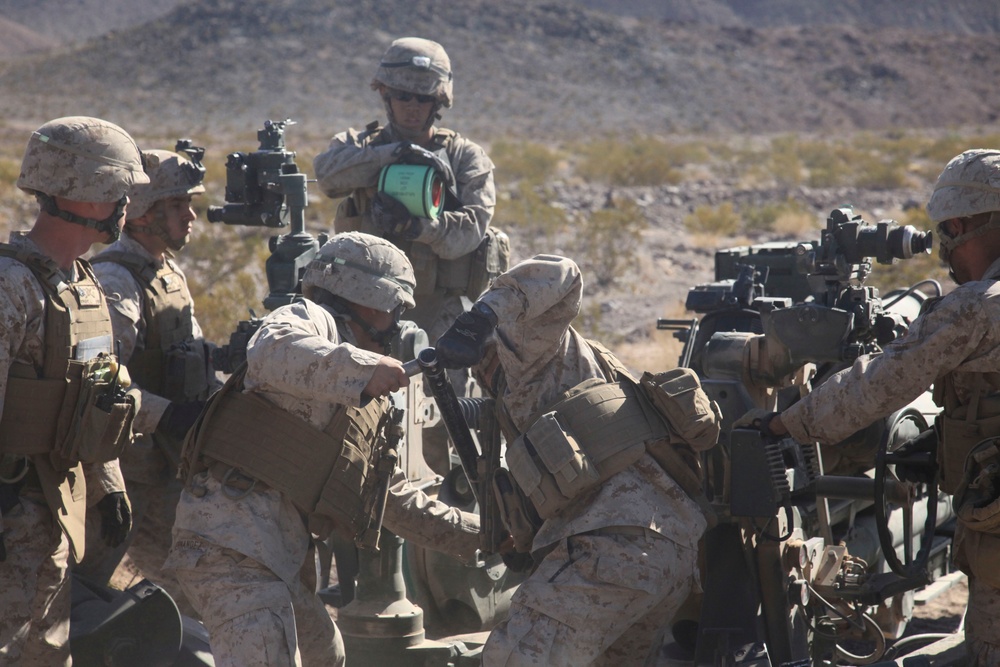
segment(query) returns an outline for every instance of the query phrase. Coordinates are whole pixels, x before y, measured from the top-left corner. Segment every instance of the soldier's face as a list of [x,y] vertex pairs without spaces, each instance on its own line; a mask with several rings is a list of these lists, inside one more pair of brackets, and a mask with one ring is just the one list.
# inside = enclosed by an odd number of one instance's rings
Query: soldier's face
[[188,242],[196,215],[192,207],[192,195],[181,195],[168,198],[162,201],[163,223],[167,233],[173,243],[182,246]]
[[429,96],[417,95],[402,91],[390,89],[388,93],[395,123],[404,131],[416,133],[423,131],[427,125],[434,106],[434,99]]

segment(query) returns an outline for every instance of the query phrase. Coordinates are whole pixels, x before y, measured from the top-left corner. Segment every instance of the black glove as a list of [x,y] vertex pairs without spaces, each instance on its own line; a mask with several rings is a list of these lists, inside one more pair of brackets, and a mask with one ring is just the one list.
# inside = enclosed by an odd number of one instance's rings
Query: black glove
[[423,219],[413,215],[405,205],[394,197],[383,192],[377,192],[373,199],[372,206],[372,218],[377,228],[389,237],[404,240],[413,240],[420,236],[423,229]]
[[887,462],[895,464],[895,473],[898,480],[916,483],[933,483],[935,479],[936,467],[936,453],[938,442],[938,435],[935,428],[929,428],[888,454]]
[[156,427],[156,432],[169,438],[179,441],[184,439],[187,433],[196,421],[205,405],[205,401],[190,401],[192,402],[180,403],[172,402],[164,412]]
[[447,331],[437,341],[435,347],[438,363],[444,368],[467,368],[475,365],[483,359],[488,341],[497,326],[497,316],[490,307],[478,301],[470,310],[460,315]]
[[132,521],[131,512],[124,492],[113,492],[106,495],[97,503],[96,507],[99,511],[101,516],[101,536],[107,546],[114,548],[120,545],[126,538],[131,528]]
[[444,182],[446,186],[452,186],[455,181],[450,163],[438,153],[430,151],[416,144],[402,142],[394,151],[393,155],[399,163],[419,165],[424,165],[434,168]]

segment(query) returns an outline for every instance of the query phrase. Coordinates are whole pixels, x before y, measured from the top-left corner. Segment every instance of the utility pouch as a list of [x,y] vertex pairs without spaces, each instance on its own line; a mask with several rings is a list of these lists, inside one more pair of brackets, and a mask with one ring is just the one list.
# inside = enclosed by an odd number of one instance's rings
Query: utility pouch
[[538,515],[531,503],[523,494],[507,469],[497,468],[494,472],[491,480],[491,484],[500,512],[501,519],[512,538],[517,553],[530,553],[534,537],[542,524],[542,520]]
[[[938,417],[941,430],[939,434],[938,462],[941,472],[940,488],[947,493],[955,494],[963,479],[967,459],[972,449],[986,438],[1000,434],[1000,397],[996,396],[982,397],[975,405],[963,405],[947,414],[943,413]],[[974,410],[974,414],[970,415],[969,410]]]
[[363,216],[360,214],[353,195],[344,198],[338,205],[335,213],[334,222],[334,229],[335,233],[339,233],[355,231],[362,231],[362,224]]
[[718,406],[702,389],[696,373],[690,368],[678,367],[658,374],[644,373],[640,380],[640,385],[648,398],[670,427],[670,443],[687,445],[696,452],[708,450],[717,445],[722,419]]
[[472,255],[472,259],[466,294],[469,299],[474,301],[491,286],[494,279],[502,273],[508,270],[510,261],[510,241],[508,235],[502,231],[491,226],[487,230],[482,241]]
[[75,397],[71,423],[58,453],[65,462],[101,463],[117,459],[132,437],[131,427],[138,408],[138,392],[125,392],[118,379],[118,365],[112,356],[100,355],[87,362],[70,362],[70,375],[79,377],[79,391]]
[[427,244],[413,242],[405,252],[410,261],[414,271],[415,283],[414,296],[418,297],[433,294],[438,286],[438,266],[439,258]]
[[[474,252],[452,259],[437,258],[437,288],[443,290],[447,293],[464,295],[468,290],[469,283],[473,270]],[[414,246],[423,245],[414,243]]]
[[994,587],[1000,587],[1000,445],[1000,438],[991,438],[981,442],[970,451],[967,458],[964,476],[954,500],[960,530],[956,532],[955,559],[964,571],[981,578]]
[[163,395],[179,402],[186,402],[202,398],[208,389],[207,373],[205,356],[192,348],[192,345],[203,346],[201,342],[187,341],[182,343],[172,346],[165,356],[164,369]]

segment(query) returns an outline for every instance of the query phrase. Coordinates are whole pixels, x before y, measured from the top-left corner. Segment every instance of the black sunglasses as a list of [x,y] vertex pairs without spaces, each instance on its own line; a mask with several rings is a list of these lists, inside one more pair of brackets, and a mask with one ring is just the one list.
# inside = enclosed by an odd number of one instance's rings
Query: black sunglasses
[[408,102],[414,99],[421,104],[428,104],[436,101],[435,97],[431,95],[414,94],[406,91],[396,90],[390,90],[389,94],[391,98],[403,102]]

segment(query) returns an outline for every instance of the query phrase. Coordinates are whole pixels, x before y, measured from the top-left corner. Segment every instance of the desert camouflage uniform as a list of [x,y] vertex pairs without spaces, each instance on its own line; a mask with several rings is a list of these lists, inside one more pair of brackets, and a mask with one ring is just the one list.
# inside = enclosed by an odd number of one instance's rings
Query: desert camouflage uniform
[[[165,588],[186,613],[190,612],[175,581],[170,576],[160,576],[159,570],[171,545],[170,534],[182,485],[176,478],[177,466],[153,440],[152,435],[171,400],[138,386],[142,403],[133,425],[134,431],[140,435],[120,456],[121,469],[126,481],[133,514],[133,525],[128,537],[119,547],[111,549],[98,539],[99,515],[88,515],[88,555],[80,571],[100,581],[108,581],[126,551],[141,572],[158,574],[156,583]],[[107,261],[94,263],[94,269],[107,296],[115,339],[120,345],[118,352],[126,363],[137,353],[145,350],[147,338],[143,287],[125,265]],[[169,255],[163,260],[156,260],[141,244],[126,233],[99,254],[123,254],[161,268],[165,261],[186,282],[183,271]],[[205,346],[202,331],[194,315],[194,305],[185,287],[191,310],[192,344]],[[219,384],[212,378],[205,378],[210,387]]]
[[[70,586],[67,575],[70,556],[83,556],[84,544],[72,544],[54,517],[55,508],[50,507],[34,474],[30,474],[17,504],[3,515],[1,523],[7,557],[0,565],[0,664],[47,667],[70,664],[69,644]],[[44,315],[47,297],[34,275],[25,265],[11,258],[0,257],[0,413],[7,385],[8,369],[14,364],[26,364],[38,368],[42,366],[45,346]],[[78,465],[66,474],[73,488],[73,497],[92,505],[108,493],[124,491],[125,486],[116,460],[106,464]],[[28,252],[41,253],[40,249],[27,237],[14,232],[9,243]],[[46,457],[32,457],[32,466],[38,469],[45,467],[51,475],[64,475],[54,471]],[[66,275],[67,282],[74,282],[76,275]]]
[[[174,568],[188,598],[197,607],[210,633],[214,658],[219,667],[249,665],[343,665],[343,642],[321,601],[314,594],[314,574],[310,551],[310,536],[303,518],[288,498],[276,489],[254,490],[239,498],[232,498],[209,473],[199,473],[182,493],[173,532],[174,542],[165,567]],[[351,332],[324,307],[307,300],[279,308],[269,316],[248,347],[245,387],[320,429],[329,422],[338,405],[359,406],[365,388],[381,355],[356,347]],[[385,526],[399,536],[471,560],[478,547],[478,517],[431,500],[408,484],[401,471],[395,472],[384,519]]]
[[[533,541],[533,553],[545,557],[513,597],[509,617],[492,631],[482,654],[485,667],[512,665],[540,665],[643,664],[651,651],[654,638],[698,583],[697,544],[707,525],[697,506],[650,456],[644,455],[639,461],[583,495],[556,517],[546,520]],[[528,428],[532,417],[554,403],[563,392],[590,378],[605,378],[589,345],[570,325],[581,305],[582,281],[577,265],[564,257],[538,256],[501,275],[480,301],[491,307],[498,317],[497,352],[508,385],[502,401],[518,431]]]
[[[496,200],[492,162],[480,146],[457,134],[446,144],[444,135],[431,128],[435,135],[428,150],[435,151],[447,145],[448,160],[455,177],[458,198],[462,205],[458,210],[442,212],[439,219],[425,222],[421,233],[413,243],[426,245],[438,257],[449,261],[474,252],[483,239],[492,218]],[[327,150],[314,158],[314,169],[321,189],[330,197],[344,197],[367,189],[367,196],[355,196],[356,201],[370,202],[381,168],[397,161],[393,154],[403,139],[389,124],[376,132],[351,130],[335,135]],[[432,344],[466,308],[461,294],[437,288],[430,294],[417,285],[416,306],[405,315],[427,332]],[[437,472],[444,473],[448,468],[441,451],[446,437],[443,426],[424,430],[424,448],[428,461]],[[467,369],[454,369],[448,373],[458,396],[465,396],[470,376]],[[382,233],[372,222],[369,210],[362,210],[360,231],[378,236]],[[408,253],[420,280],[419,259]]]
[[[890,345],[880,355],[861,357],[851,367],[831,377],[802,400],[781,413],[781,419],[792,437],[802,442],[836,443],[879,418],[905,406],[933,384],[950,375],[960,400],[968,403],[974,387],[984,373],[1000,373],[1000,284],[995,282],[1000,276],[1000,259],[986,270],[983,280],[965,283],[934,303],[913,322],[906,336]],[[976,580],[976,572],[970,572],[970,601],[965,626],[967,640],[980,665],[1000,665],[1000,590]],[[960,523],[956,540],[960,540],[963,528]]]

